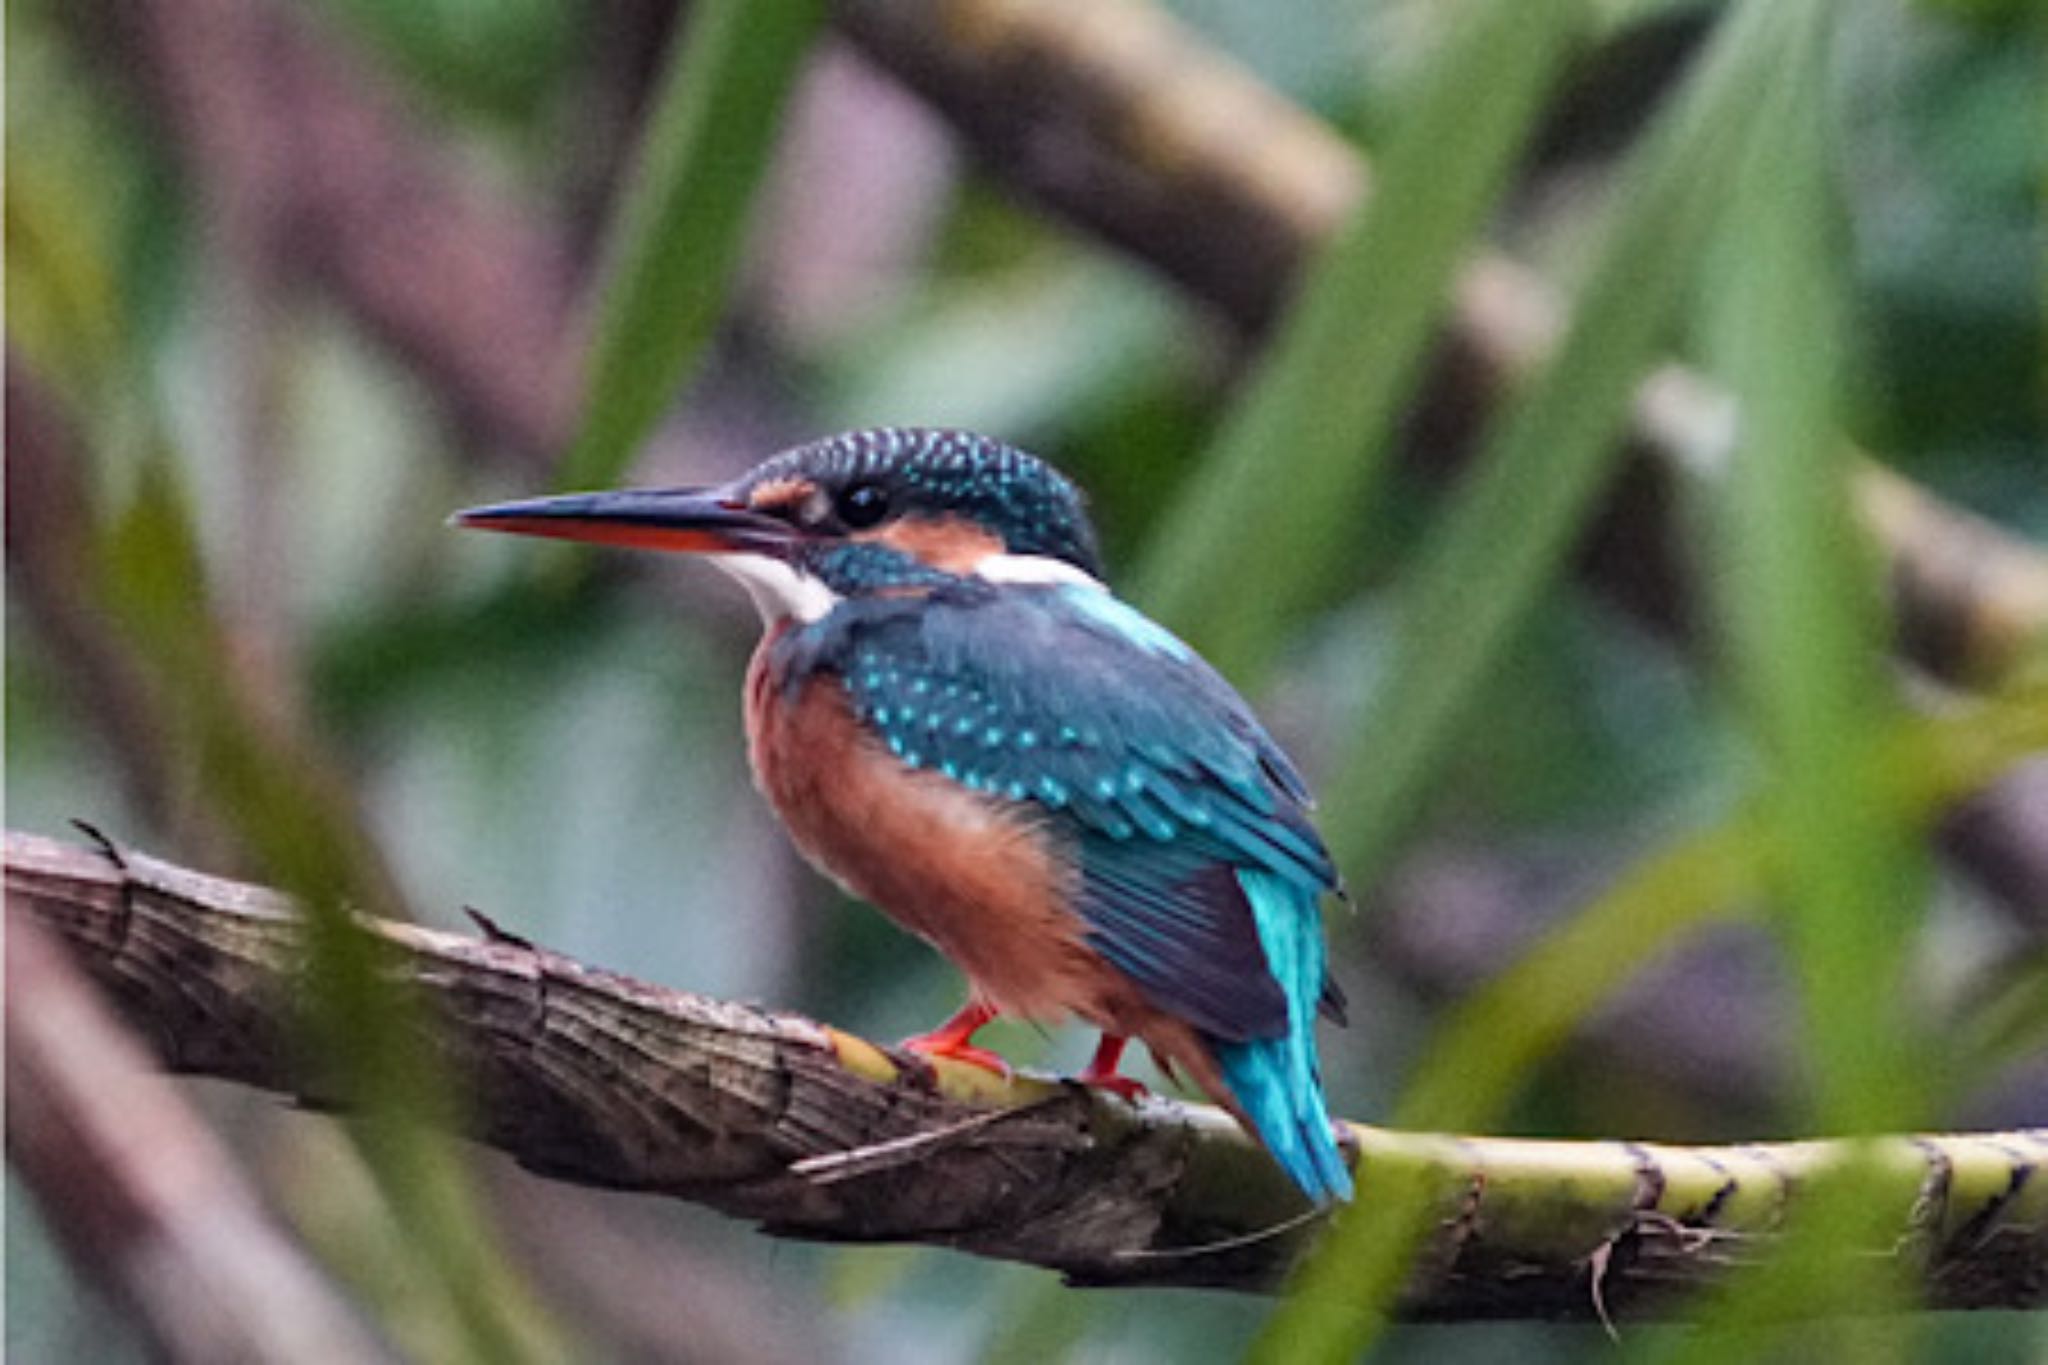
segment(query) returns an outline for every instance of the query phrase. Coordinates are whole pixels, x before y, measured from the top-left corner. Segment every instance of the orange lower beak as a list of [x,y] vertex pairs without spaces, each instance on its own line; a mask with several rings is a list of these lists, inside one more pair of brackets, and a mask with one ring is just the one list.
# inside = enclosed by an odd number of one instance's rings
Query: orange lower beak
[[753,553],[785,558],[803,537],[789,522],[754,511],[723,488],[641,490],[556,496],[489,505],[456,512],[450,523],[458,526],[591,543],[689,553]]

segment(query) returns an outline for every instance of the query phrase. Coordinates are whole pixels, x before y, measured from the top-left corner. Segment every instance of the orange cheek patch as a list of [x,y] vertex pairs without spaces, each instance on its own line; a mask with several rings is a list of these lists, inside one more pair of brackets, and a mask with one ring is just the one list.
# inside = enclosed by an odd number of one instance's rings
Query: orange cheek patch
[[983,558],[1003,552],[1003,542],[996,535],[957,517],[931,518],[911,518],[907,517],[858,538],[888,545],[947,573],[966,576]]
[[799,506],[818,492],[816,485],[809,480],[795,476],[767,481],[753,489],[748,498],[748,505],[752,510],[771,514]]
[[699,529],[656,526],[604,520],[580,520],[569,518],[508,516],[465,519],[466,526],[503,532],[602,545],[678,552],[713,553],[730,551],[737,548],[720,535]]

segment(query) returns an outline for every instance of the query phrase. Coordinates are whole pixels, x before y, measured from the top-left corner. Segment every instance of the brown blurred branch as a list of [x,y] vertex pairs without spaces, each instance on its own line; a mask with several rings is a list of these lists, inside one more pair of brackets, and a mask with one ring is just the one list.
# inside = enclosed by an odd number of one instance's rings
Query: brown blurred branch
[[1943,847],[1987,890],[2013,909],[2034,935],[2048,937],[2048,755],[2018,766],[1984,795],[1957,808],[1940,828]]
[[[476,1135],[538,1172],[571,1182],[689,1197],[795,1237],[922,1242],[1048,1266],[1086,1283],[1269,1288],[1312,1232],[1278,1171],[1217,1111],[1153,1101],[1137,1108],[1073,1085],[1022,1078],[1006,1083],[948,1062],[932,1068],[805,1019],[673,992],[584,966],[495,931],[481,941],[407,926],[365,922],[393,970],[427,993],[441,1015],[437,1041],[476,1096]],[[1368,1199],[1376,1176],[1411,1170],[1440,1187],[1447,1215],[1419,1261],[1402,1311],[1431,1318],[1645,1316],[1684,1311],[1675,1297],[1763,1254],[1801,1184],[1838,1157],[1824,1144],[1715,1149],[1438,1138],[1353,1127]],[[10,915],[57,931],[158,1046],[169,1067],[331,1101],[283,1043],[303,944],[293,908],[274,894],[124,853],[118,858],[10,832],[5,853]],[[2031,1178],[2048,1153],[2048,1134],[2025,1132],[1891,1142],[1882,1148],[1903,1223],[1891,1253],[1910,1255],[1935,1306],[2036,1306],[2048,1298],[2048,1188]]]
[[[1251,331],[1263,330],[1281,310],[1305,262],[1340,226],[1371,186],[1366,164],[1332,129],[1271,93],[1143,0],[1107,0],[1081,7],[1045,0],[836,0],[841,25],[871,57],[921,93],[961,132],[995,174],[1043,206],[1146,260]],[[1892,570],[1907,654],[1940,676],[1994,677],[2048,630],[2048,557],[1983,520],[1958,511],[1896,475],[1867,466],[1858,493]],[[1686,620],[1675,485],[1699,461],[1716,457],[1726,422],[1723,400],[1696,376],[1674,367],[1646,387],[1635,424],[1636,480],[1613,505],[1591,544],[1589,565],[1606,586],[1666,619]],[[1457,288],[1438,372],[1418,424],[1429,433],[1417,451],[1436,466],[1527,372],[1544,362],[1566,305],[1535,273],[1495,253],[1471,260]]]
[[302,10],[248,0],[107,1],[73,16],[100,31],[169,133],[169,145],[202,184],[236,186],[246,197],[239,210],[264,217],[279,246],[278,266],[346,301],[365,325],[424,376],[485,453],[497,451],[536,471],[566,437],[574,397],[573,262],[557,227],[459,169],[452,153],[412,125],[388,79],[353,54]]
[[7,1156],[78,1268],[125,1307],[157,1358],[171,1362],[366,1361],[393,1359],[258,1204],[226,1153],[173,1087],[151,1072],[150,1059],[101,1004],[96,990],[33,918],[10,915],[6,930]]

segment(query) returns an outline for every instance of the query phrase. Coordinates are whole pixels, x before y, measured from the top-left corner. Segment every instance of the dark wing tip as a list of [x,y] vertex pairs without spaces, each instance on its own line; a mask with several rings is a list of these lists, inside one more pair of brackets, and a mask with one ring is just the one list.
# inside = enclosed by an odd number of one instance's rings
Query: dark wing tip
[[1341,1027],[1348,1027],[1349,1021],[1348,1010],[1349,1006],[1348,997],[1334,976],[1325,976],[1318,1002],[1319,1014]]

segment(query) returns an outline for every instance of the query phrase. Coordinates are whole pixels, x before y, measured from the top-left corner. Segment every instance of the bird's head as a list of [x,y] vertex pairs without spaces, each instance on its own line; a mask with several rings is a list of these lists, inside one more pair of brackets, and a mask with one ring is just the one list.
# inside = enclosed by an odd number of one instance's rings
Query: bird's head
[[708,487],[577,494],[476,507],[457,514],[455,524],[491,530],[704,555],[746,584],[766,619],[816,620],[843,598],[918,589],[950,576],[978,575],[998,581],[1093,581],[1101,575],[1095,537],[1077,486],[1039,458],[989,437],[954,430],[878,428],[841,434],[779,453],[730,483]]

